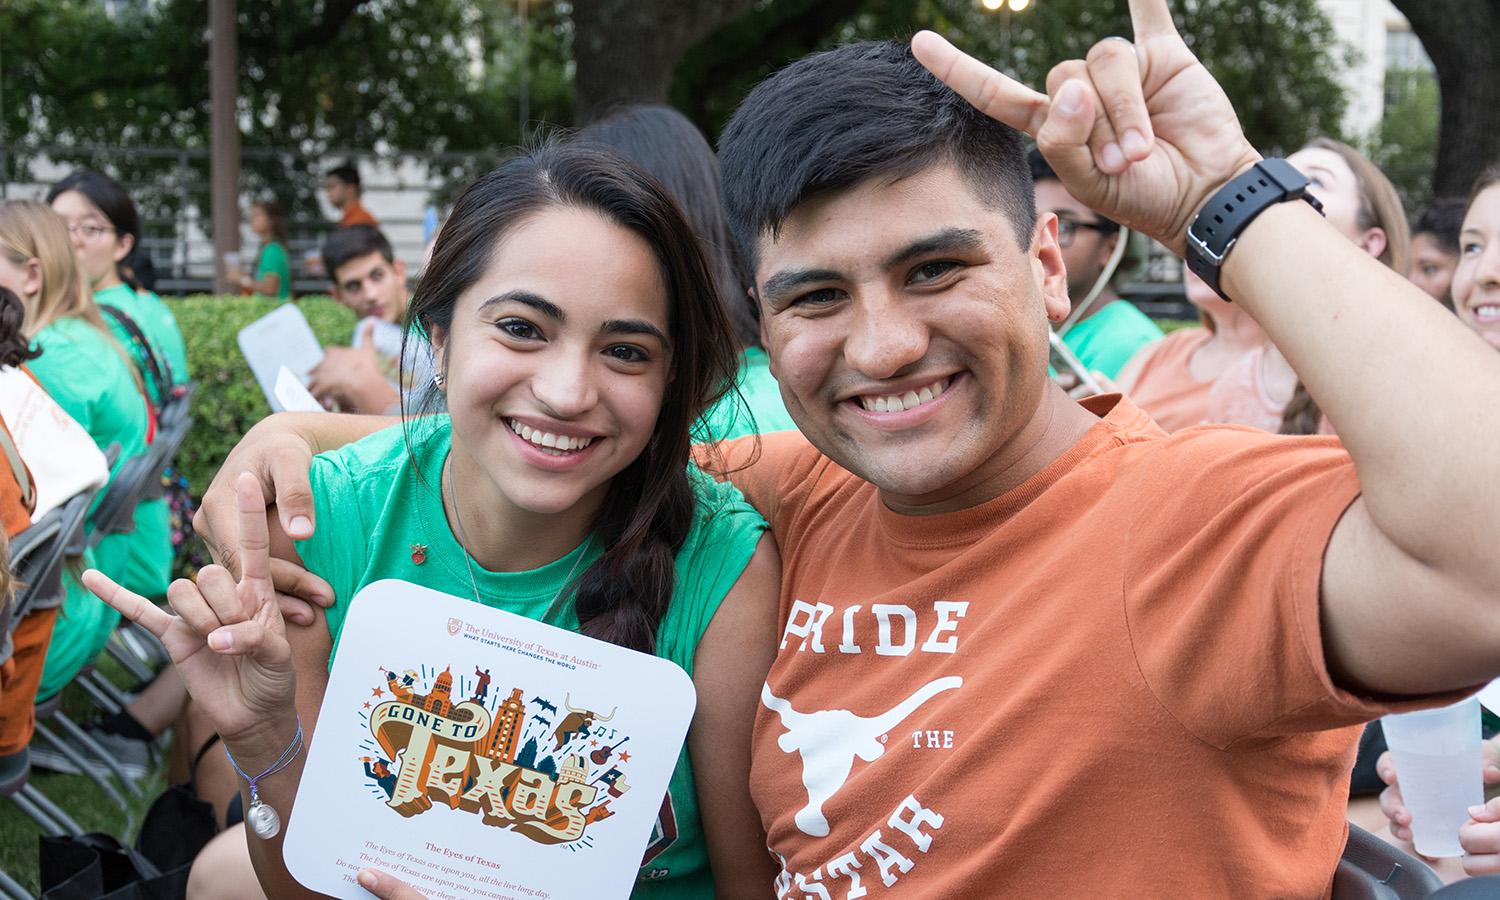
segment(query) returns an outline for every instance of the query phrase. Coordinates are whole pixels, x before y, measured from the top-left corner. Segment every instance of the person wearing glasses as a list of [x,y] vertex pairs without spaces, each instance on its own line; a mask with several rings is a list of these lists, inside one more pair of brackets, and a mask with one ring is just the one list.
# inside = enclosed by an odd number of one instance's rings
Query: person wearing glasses
[[1111,282],[1119,263],[1118,245],[1121,238],[1119,225],[1088,208],[1069,193],[1040,152],[1033,148],[1029,155],[1038,211],[1057,214],[1057,241],[1067,273],[1068,293],[1073,305],[1068,316],[1054,327],[1084,366],[1113,380],[1138,349],[1163,337],[1162,331],[1130,302],[1121,300]]

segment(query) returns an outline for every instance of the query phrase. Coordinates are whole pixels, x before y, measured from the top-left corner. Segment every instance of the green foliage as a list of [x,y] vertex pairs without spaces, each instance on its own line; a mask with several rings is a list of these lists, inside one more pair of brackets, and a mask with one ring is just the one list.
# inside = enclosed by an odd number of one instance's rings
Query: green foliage
[[[344,152],[488,153],[521,140],[519,71],[526,70],[531,120],[566,121],[571,117],[571,29],[562,4],[532,4],[523,30],[516,4],[473,4],[460,0],[327,0],[294,4],[277,0],[238,0],[241,131],[244,187],[250,194],[275,192],[294,215],[314,214],[325,154]],[[3,0],[0,11],[0,143],[205,148],[209,140],[207,3],[197,0],[113,4],[119,11],[111,16],[102,0]],[[206,181],[206,163],[197,162],[182,173],[172,155],[54,154],[62,162],[102,167],[123,181],[148,187],[137,200],[151,217],[174,213],[177,180]],[[449,162],[449,178],[468,180],[479,163]],[[24,176],[30,159],[18,153],[0,177]]]
[[[866,0],[836,25],[819,31],[806,23],[825,4],[806,0],[769,0],[743,18],[720,29],[686,55],[678,70],[673,99],[708,133],[717,134],[745,92],[766,75],[805,53],[855,40],[908,36],[922,27],[941,32],[960,47],[1034,87],[1041,88],[1052,65],[1065,58],[1082,58],[1093,44],[1107,36],[1132,34],[1126,0],[1035,0],[1021,13],[985,11],[977,0]],[[1318,135],[1337,136],[1346,102],[1333,74],[1346,59],[1329,21],[1316,0],[1189,0],[1173,5],[1177,24],[1188,44],[1223,85],[1251,142],[1262,149],[1295,148]],[[743,62],[736,70],[726,65],[726,59]]]
[[1364,142],[1367,154],[1388,176],[1397,190],[1408,213],[1414,215],[1422,210],[1432,197],[1432,177],[1438,151],[1440,96],[1434,73],[1425,69],[1391,69],[1386,72],[1386,105],[1378,130]]
[[[276,308],[280,303],[266,298],[234,296],[197,296],[167,299],[184,337],[190,373],[200,384],[192,404],[193,427],[177,457],[177,468],[187,477],[193,495],[201,495],[231,449],[249,428],[270,413],[270,408],[237,344],[238,331]],[[351,310],[322,296],[300,299],[298,305],[323,345],[348,345],[356,320]]]

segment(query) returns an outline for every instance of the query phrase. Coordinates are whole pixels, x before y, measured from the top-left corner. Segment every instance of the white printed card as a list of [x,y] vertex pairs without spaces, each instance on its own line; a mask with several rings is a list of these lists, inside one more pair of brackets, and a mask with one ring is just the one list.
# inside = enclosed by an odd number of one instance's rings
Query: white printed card
[[456,898],[566,898],[578,895],[580,874],[587,872],[588,896],[602,900],[630,895],[695,707],[695,691],[688,675],[673,663],[406,582],[385,579],[365,587],[352,599],[285,838],[284,857],[292,876],[313,890],[349,900],[368,900],[353,876],[360,867],[384,868],[437,900]]

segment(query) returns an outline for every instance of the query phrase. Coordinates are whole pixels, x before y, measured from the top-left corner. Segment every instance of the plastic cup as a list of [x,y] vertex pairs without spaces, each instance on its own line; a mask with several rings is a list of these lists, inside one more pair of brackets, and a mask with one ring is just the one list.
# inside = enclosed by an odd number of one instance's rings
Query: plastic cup
[[1451,706],[1387,716],[1382,719],[1383,730],[1394,761],[1403,800],[1411,813],[1415,849],[1427,857],[1462,857],[1457,830],[1469,820],[1468,807],[1484,804],[1479,700],[1472,697]]

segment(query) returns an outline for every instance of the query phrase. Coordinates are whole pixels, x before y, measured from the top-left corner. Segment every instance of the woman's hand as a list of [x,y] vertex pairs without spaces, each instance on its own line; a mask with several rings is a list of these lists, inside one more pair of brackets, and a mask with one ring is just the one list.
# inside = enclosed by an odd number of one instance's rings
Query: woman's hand
[[1261,158],[1244,136],[1227,96],[1180,38],[1165,0],[1130,0],[1135,41],[1112,37],[1093,46],[1086,59],[1061,62],[1048,74],[1046,95],[1034,91],[961,52],[935,33],[921,32],[912,38],[913,53],[931,72],[989,116],[1031,134],[1071,195],[1092,209],[1155,238],[1180,255],[1184,252],[1186,228],[1216,189]]
[[223,566],[208,566],[199,573],[197,584],[181,579],[169,586],[168,599],[175,616],[121,587],[96,569],[84,573],[83,581],[99,598],[161,639],[194,699],[228,745],[251,748],[275,747],[277,752],[286,745],[285,727],[295,714],[295,671],[270,574],[269,531],[264,503],[255,477],[243,473],[236,482],[239,516],[237,541],[241,572],[238,582]]
[[429,900],[424,894],[404,882],[385,872],[379,870],[366,868],[360,870],[357,874],[358,883],[369,892],[382,900]]
[[[1500,796],[1483,805],[1470,808],[1470,821],[1459,829],[1459,842],[1464,851],[1463,869],[1470,876],[1500,873]],[[1402,798],[1398,778],[1391,753],[1387,751],[1376,760],[1377,773],[1389,785],[1380,795],[1381,810],[1390,821],[1390,830],[1393,836],[1408,843],[1412,843],[1411,815]],[[1493,740],[1484,740],[1482,746],[1484,784],[1500,784],[1500,749]]]

